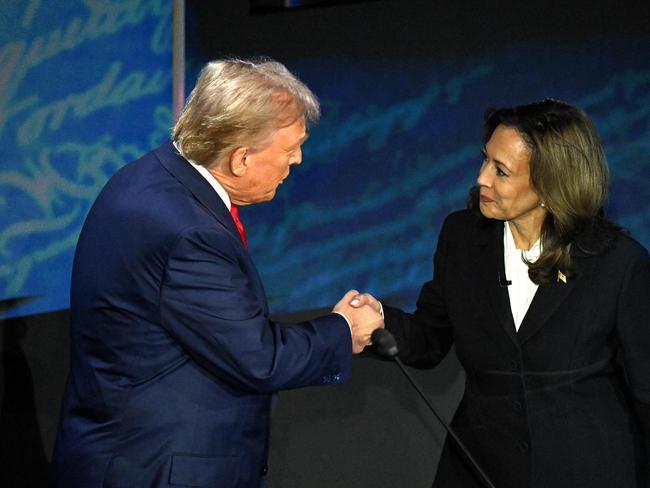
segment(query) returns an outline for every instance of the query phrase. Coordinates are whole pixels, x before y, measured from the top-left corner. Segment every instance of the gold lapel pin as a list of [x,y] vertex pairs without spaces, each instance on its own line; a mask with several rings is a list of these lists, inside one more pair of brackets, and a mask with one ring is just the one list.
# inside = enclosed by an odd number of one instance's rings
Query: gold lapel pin
[[567,283],[567,279],[566,275],[561,272],[562,271],[558,270],[557,281],[558,282],[562,281],[562,282],[566,284]]

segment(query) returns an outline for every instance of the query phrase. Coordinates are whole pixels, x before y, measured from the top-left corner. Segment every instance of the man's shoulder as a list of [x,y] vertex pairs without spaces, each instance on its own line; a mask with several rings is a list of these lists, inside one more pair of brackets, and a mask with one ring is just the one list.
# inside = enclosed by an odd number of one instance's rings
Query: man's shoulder
[[157,147],[150,150],[134,160],[126,164],[122,169],[126,171],[130,170],[134,171],[146,169],[150,168],[153,165],[158,165],[165,160],[174,157],[179,157],[171,141],[166,141],[166,142]]
[[166,143],[124,166],[110,178],[98,196],[94,205],[94,213],[99,213],[103,218],[112,217],[124,222],[132,222],[145,220],[156,224],[162,228],[172,228],[198,226],[214,226],[214,219],[193,195],[191,191],[167,170],[161,162],[161,158],[176,157],[172,143]]
[[[136,159],[130,161],[123,165],[108,178],[105,187],[119,186],[124,185],[129,186],[134,183],[138,182],[140,178],[146,175],[155,178],[156,174],[160,166],[160,157],[168,152],[167,142],[159,147],[149,151]],[[169,150],[169,155],[173,154]]]

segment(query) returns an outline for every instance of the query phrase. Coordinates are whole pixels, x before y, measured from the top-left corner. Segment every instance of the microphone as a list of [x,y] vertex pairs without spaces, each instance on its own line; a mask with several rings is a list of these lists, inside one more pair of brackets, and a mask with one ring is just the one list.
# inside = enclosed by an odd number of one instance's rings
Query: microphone
[[491,481],[449,424],[439,415],[422,390],[407,370],[402,362],[399,358],[399,350],[394,336],[386,329],[380,328],[373,331],[371,339],[375,352],[384,358],[395,361],[402,372],[407,378],[411,384],[440,423],[444,427],[448,434],[456,443],[487,488],[496,488]]
[[379,355],[388,359],[397,359],[399,352],[395,338],[389,331],[383,328],[379,328],[374,330],[371,336],[372,343],[376,351]]
[[498,272],[498,280],[500,287],[506,287],[512,285],[512,281],[510,280],[504,279],[503,280],[500,272]]

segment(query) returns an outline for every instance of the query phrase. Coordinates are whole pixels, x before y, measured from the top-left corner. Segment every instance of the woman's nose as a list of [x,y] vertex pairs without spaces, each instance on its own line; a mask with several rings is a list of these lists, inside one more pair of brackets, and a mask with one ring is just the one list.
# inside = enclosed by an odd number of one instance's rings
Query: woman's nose
[[491,183],[491,179],[488,176],[488,172],[487,170],[489,165],[485,162],[481,167],[476,181],[479,186],[489,187]]

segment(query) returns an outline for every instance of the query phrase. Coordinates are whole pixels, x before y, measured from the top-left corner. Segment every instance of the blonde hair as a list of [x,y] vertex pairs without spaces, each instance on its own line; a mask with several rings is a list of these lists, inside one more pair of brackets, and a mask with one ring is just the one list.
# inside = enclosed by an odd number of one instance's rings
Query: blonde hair
[[254,147],[263,143],[273,131],[291,124],[303,116],[307,127],[317,122],[320,115],[319,103],[315,94],[282,64],[268,59],[252,61],[236,59],[211,61],[202,70],[179,119],[172,130],[173,138],[184,156],[206,166],[212,163],[227,150],[242,146]]

